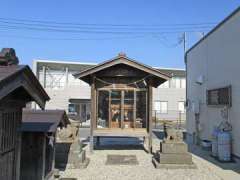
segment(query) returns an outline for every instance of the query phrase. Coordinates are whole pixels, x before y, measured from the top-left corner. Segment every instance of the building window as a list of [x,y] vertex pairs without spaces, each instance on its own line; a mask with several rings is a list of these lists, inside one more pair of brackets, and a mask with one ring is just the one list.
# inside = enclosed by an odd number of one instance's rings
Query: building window
[[232,104],[232,90],[231,86],[226,86],[228,87],[224,87],[215,89],[207,90],[207,105],[222,106],[231,106]]
[[181,88],[186,88],[186,80],[187,79],[183,78],[181,80]]
[[186,79],[184,78],[175,78],[175,87],[178,88],[186,88]]
[[167,81],[165,82],[158,87],[160,88],[169,88],[169,81]]
[[181,88],[181,79],[180,78],[176,78],[175,80],[176,86],[176,88]]
[[155,101],[154,106],[154,110],[158,112],[156,113],[167,113],[168,111],[168,102],[166,101]]
[[184,101],[180,101],[179,103],[178,101],[178,111],[182,113],[185,113],[185,102]]
[[61,90],[64,89],[66,81],[65,71],[58,70],[54,70],[47,68],[45,73],[45,75],[41,69],[39,72],[39,80],[42,85],[46,88],[57,90]]
[[68,110],[69,114],[72,114],[77,115],[78,113],[78,105],[76,104],[69,104],[68,106]]

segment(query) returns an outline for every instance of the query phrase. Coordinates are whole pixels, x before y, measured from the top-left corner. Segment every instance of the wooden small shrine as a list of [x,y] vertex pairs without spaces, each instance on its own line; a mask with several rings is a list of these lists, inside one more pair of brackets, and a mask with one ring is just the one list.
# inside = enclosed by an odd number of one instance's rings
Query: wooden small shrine
[[14,49],[10,48],[3,48],[0,54],[0,180],[18,180],[20,176],[21,146],[21,132],[19,131],[22,121],[22,108],[24,108],[28,102],[35,101],[43,109],[45,105],[45,102],[49,100],[48,96],[31,70],[28,66],[18,65],[18,58],[16,57]]
[[21,129],[22,135],[22,145],[21,150],[22,148],[21,159],[21,176],[20,180],[42,180],[49,179],[53,178],[55,167],[56,138],[57,128],[67,127],[70,122],[64,110],[24,110],[23,113]]
[[152,89],[156,88],[170,78],[169,76],[158,70],[140,63],[127,57],[124,53],[120,53],[117,57],[86,70],[76,74],[75,77],[80,79],[91,85],[91,135],[90,142],[92,151],[93,149],[93,137],[112,137],[114,136],[119,137],[144,137],[148,139],[148,150],[151,151],[152,145]]

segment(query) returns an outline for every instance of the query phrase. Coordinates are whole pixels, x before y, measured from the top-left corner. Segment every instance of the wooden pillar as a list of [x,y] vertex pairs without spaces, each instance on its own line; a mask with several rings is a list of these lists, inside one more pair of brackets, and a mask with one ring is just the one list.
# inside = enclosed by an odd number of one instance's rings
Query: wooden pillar
[[124,92],[122,89],[121,94],[121,127],[123,130],[124,126]]
[[149,85],[148,90],[148,131],[149,135],[148,140],[148,149],[149,153],[152,153],[152,102],[153,104],[152,100],[153,99],[152,97],[152,93],[153,89],[151,85]]
[[108,120],[109,122],[108,123],[109,127],[107,128],[112,128],[112,119],[111,106],[111,90],[107,91],[109,92],[109,100],[108,104],[109,102],[108,107],[108,114],[109,112]]
[[53,152],[52,157],[53,155],[52,160],[52,172],[55,168],[55,164],[56,154],[56,133],[57,132],[53,133],[54,139],[53,146],[53,150],[52,154]]
[[136,93],[136,89],[134,89],[134,101],[133,114],[133,128],[136,128],[136,97],[137,99]]
[[[22,137],[22,133],[18,131],[16,134],[16,159],[15,164],[16,162],[16,180],[19,180],[20,178],[20,174],[21,158],[21,153]],[[17,125],[19,129],[21,124],[22,118],[22,110],[20,109],[18,113],[15,113],[19,115],[17,116],[16,114],[16,119],[17,117],[16,121],[18,121]]]
[[21,143],[22,137],[20,132],[18,132],[16,143],[17,145],[17,150],[16,155],[17,153],[16,160],[16,180],[19,180],[20,178],[20,172],[21,158],[21,147],[22,141]]
[[91,121],[90,125],[91,123],[90,130],[90,152],[93,153],[94,145],[94,141],[93,132],[96,127],[96,94],[95,81],[95,77],[92,77],[91,90]]
[[46,135],[48,134],[45,133],[42,138],[43,138],[43,142],[42,153],[42,180],[46,179],[45,178],[45,174],[46,160]]

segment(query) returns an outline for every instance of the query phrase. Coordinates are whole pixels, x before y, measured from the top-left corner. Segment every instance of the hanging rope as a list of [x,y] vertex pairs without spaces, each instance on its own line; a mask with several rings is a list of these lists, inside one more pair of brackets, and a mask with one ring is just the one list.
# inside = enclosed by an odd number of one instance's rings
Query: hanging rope
[[[133,84],[137,86],[138,83],[143,82],[144,82],[145,86],[146,85],[146,81],[145,80],[150,76],[152,75],[148,75],[143,78],[134,82],[132,82],[125,85],[133,85]],[[114,85],[114,83],[111,83],[96,77],[95,79],[105,84],[110,85]]]
[[145,80],[152,75],[148,75],[143,78],[134,82],[126,84],[129,85],[136,84],[143,81],[144,83],[145,81],[144,85],[146,83]]
[[97,80],[103,83],[108,85],[112,85],[114,83],[110,83],[101,79],[97,78],[94,79]]

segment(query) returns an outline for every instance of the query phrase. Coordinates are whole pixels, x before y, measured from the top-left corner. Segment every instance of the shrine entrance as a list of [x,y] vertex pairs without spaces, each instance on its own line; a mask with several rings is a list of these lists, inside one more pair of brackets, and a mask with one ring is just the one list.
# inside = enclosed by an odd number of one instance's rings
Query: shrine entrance
[[145,128],[147,124],[146,125],[147,113],[147,89],[140,89],[132,88],[130,89],[120,89],[98,90],[98,119],[97,128],[119,128],[123,129],[136,128]]

